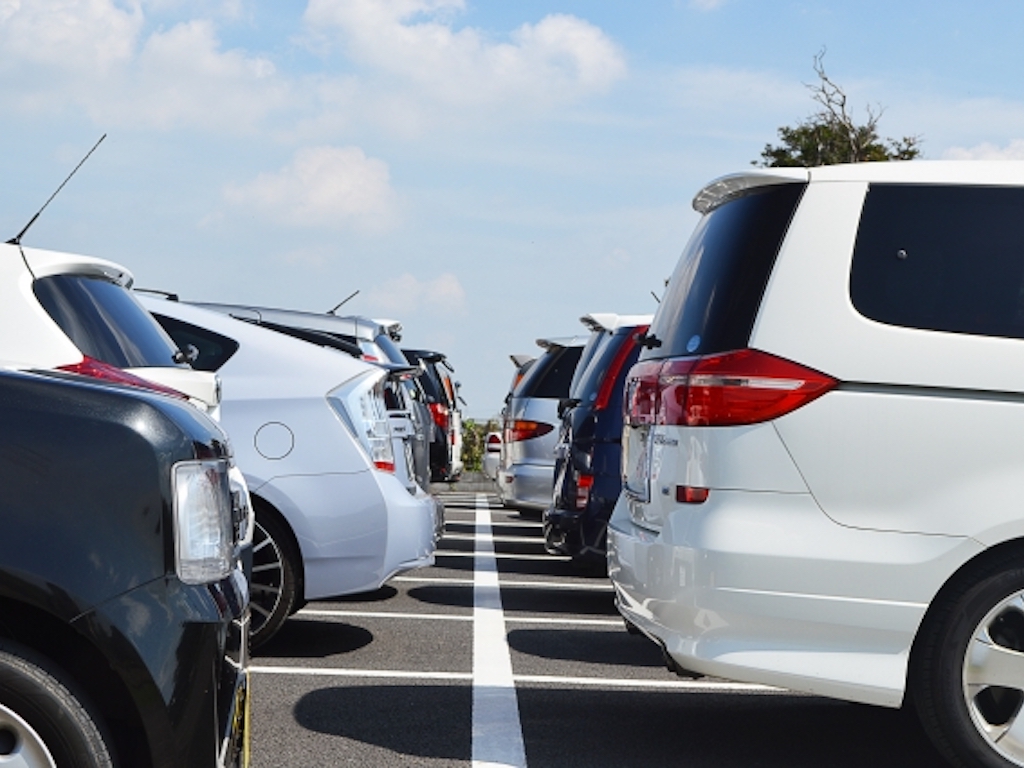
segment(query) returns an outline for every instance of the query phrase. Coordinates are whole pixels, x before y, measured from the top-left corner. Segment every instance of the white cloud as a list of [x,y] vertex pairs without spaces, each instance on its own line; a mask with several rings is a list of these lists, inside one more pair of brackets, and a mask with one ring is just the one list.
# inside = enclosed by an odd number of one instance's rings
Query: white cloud
[[[104,127],[139,126],[165,128],[198,127],[237,133],[251,130],[257,122],[292,101],[288,86],[268,59],[238,50],[222,50],[214,23],[208,19],[195,19],[145,34],[144,4],[138,0],[0,0],[0,85],[10,106],[33,112],[54,113],[78,106]],[[212,10],[231,11],[230,1]]]
[[224,189],[225,199],[234,205],[252,207],[272,221],[289,225],[376,230],[384,229],[394,221],[396,204],[395,195],[390,185],[388,166],[381,160],[367,157],[359,147],[321,146],[301,149],[297,152],[292,163],[275,173],[262,173],[251,182],[241,185],[230,185]]
[[1011,141],[1005,146],[1001,147],[995,144],[986,142],[970,147],[952,147],[945,150],[943,154],[943,159],[954,160],[1024,160],[1024,140],[1016,139]]
[[571,101],[605,90],[627,73],[623,52],[601,29],[575,16],[559,14],[546,16],[535,25],[525,24],[511,33],[510,42],[495,42],[481,31],[470,27],[456,29],[451,20],[464,6],[463,0],[310,0],[304,19],[315,35],[338,34],[351,57],[379,72],[415,84],[417,92],[452,104],[501,103],[514,98],[519,106]]
[[433,279],[420,280],[410,273],[404,273],[367,291],[364,298],[370,308],[370,314],[389,314],[399,316],[406,316],[422,311],[433,314],[454,315],[464,314],[466,307],[466,294],[458,278],[453,273],[444,273]]

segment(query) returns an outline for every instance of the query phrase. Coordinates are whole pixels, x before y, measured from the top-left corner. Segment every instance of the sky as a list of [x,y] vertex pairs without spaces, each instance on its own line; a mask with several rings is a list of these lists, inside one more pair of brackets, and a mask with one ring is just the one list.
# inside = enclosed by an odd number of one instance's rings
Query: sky
[[108,137],[27,234],[25,245],[106,257],[131,269],[137,286],[175,291],[184,299],[247,303],[324,312],[358,289],[344,311],[403,322],[405,346],[443,350],[456,368],[468,417],[484,419],[498,414],[514,369],[509,354],[538,352],[536,338],[582,333],[578,317],[589,312],[650,313],[696,221],[690,200],[711,179],[748,168],[783,125],[794,125],[816,111],[806,84],[814,83],[813,57],[823,50],[828,75],[845,89],[856,119],[880,108],[882,137],[919,136],[925,159],[1024,159],[1024,5],[1018,2],[710,0],[185,0],[0,0],[0,236],[14,236],[102,134]]

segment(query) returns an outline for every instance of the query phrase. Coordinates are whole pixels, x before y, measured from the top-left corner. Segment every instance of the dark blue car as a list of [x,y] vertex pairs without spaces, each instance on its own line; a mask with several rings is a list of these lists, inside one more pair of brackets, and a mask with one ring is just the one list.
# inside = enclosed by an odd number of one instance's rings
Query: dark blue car
[[605,569],[607,522],[621,490],[621,439],[623,424],[622,399],[625,376],[637,359],[641,348],[638,340],[648,329],[651,316],[592,314],[581,319],[592,331],[570,390],[570,397],[561,403],[561,434],[557,449],[552,505],[543,513],[546,548],[552,554],[569,555],[581,568]]

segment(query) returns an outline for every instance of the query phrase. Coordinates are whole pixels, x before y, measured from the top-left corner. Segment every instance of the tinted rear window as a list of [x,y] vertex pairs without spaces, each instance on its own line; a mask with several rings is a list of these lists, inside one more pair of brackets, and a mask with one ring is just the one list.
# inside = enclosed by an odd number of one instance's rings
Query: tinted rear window
[[34,280],[33,287],[36,297],[51,317],[84,355],[121,368],[144,367],[172,367],[177,348],[155,320],[125,288],[105,279],[78,275],[55,275]]
[[516,388],[514,397],[529,397],[559,399],[568,397],[570,384],[583,350],[582,345],[573,347],[555,347],[545,352],[532,367]]
[[714,353],[743,348],[747,345],[768,279],[791,219],[806,184],[787,183],[758,188],[715,209],[702,218],[681,257],[651,327],[651,334],[662,342],[660,347],[644,350],[641,359]]
[[[597,397],[598,392],[612,363],[624,344],[629,342],[629,337],[637,331],[636,327],[619,328],[613,335],[605,333],[606,342],[602,345],[589,364],[579,380],[579,384],[573,395],[584,404],[592,403]],[[619,370],[618,375],[622,378],[638,357],[639,347],[632,353]]]
[[579,398],[580,381],[584,373],[595,356],[599,354],[599,350],[607,341],[612,336],[606,331],[600,330],[592,331],[590,338],[584,347],[570,383],[569,394],[570,397]]
[[872,185],[866,198],[852,264],[850,288],[853,304],[862,315],[879,322],[911,328],[1024,339],[1024,188],[958,187],[927,185]]
[[240,346],[235,340],[214,332],[171,317],[155,314],[156,319],[181,350],[186,351],[190,345],[198,351],[198,355],[191,366],[198,371],[217,372],[237,350]]

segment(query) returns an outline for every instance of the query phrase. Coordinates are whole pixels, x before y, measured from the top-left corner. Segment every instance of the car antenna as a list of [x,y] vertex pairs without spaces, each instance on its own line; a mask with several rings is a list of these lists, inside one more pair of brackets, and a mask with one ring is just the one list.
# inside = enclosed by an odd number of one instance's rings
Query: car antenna
[[334,315],[338,309],[360,293],[358,289],[351,294],[327,312],[327,314]]
[[660,304],[661,300],[653,290],[650,292],[656,303]]
[[99,145],[105,139],[107,134],[103,134],[66,178],[16,236],[7,241],[7,244],[20,246],[23,237],[49,204],[70,180],[96,149]]

